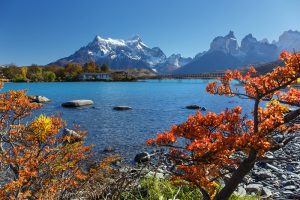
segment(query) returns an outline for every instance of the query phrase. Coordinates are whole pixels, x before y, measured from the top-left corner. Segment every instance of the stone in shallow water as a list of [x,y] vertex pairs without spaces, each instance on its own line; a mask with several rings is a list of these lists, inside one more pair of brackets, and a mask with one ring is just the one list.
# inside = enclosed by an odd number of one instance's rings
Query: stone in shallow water
[[62,136],[64,137],[69,136],[69,139],[64,142],[65,144],[68,143],[72,143],[79,142],[83,140],[83,137],[76,132],[76,131],[66,128],[63,130],[63,134]]
[[143,153],[139,153],[135,156],[134,161],[138,163],[140,163],[150,161],[151,157],[150,159],[150,154],[146,152],[141,152]]
[[205,107],[201,107],[201,111],[206,111],[207,109]]
[[103,152],[107,153],[109,152],[113,152],[116,150],[111,146],[106,146],[103,151]]
[[114,110],[122,111],[125,110],[132,110],[132,107],[128,106],[114,106],[113,109]]
[[44,96],[28,96],[29,100],[34,103],[45,103],[50,101],[51,100]]
[[93,104],[95,103],[91,100],[74,100],[70,101],[63,103],[62,104],[63,107],[77,107],[88,106]]
[[201,107],[199,105],[194,104],[186,106],[186,109],[200,109]]

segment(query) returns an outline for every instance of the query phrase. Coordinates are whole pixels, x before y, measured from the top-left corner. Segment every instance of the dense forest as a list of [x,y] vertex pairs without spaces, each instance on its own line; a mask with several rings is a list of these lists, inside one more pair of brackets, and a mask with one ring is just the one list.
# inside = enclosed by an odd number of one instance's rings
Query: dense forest
[[82,66],[79,64],[71,63],[64,66],[54,66],[56,65],[43,66],[35,65],[19,67],[14,65],[10,65],[6,67],[0,69],[3,77],[10,80],[14,82],[43,82],[66,81],[79,81],[79,74],[84,73],[90,73],[111,72],[110,68],[106,64],[98,65],[94,62],[88,62]]

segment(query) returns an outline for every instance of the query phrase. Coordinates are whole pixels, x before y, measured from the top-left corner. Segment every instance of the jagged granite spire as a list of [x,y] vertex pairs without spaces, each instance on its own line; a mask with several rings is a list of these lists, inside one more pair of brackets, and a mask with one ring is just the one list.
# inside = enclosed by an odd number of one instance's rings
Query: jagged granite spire
[[215,51],[219,51],[230,54],[234,54],[238,53],[239,47],[239,46],[233,32],[234,31],[230,31],[227,35],[223,37],[224,36],[219,36],[214,39],[211,43],[210,46],[210,50],[208,51],[212,52]]

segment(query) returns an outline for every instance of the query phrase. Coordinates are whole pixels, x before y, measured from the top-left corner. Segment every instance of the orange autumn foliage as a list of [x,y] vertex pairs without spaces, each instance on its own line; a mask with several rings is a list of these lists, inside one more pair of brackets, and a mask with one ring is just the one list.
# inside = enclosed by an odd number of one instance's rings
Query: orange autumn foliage
[[[289,136],[299,130],[299,124],[288,123],[300,115],[300,109],[298,108],[290,113],[288,105],[299,106],[300,98],[300,90],[289,86],[293,83],[300,77],[300,53],[296,54],[291,54],[287,52],[282,52],[280,57],[284,62],[285,66],[275,68],[272,72],[262,75],[257,75],[254,67],[250,67],[247,73],[243,74],[239,70],[229,71],[218,81],[212,82],[208,84],[206,90],[212,94],[223,95],[231,97],[234,96],[253,100],[254,104],[252,114],[252,118],[248,118],[242,114],[242,108],[239,106],[231,109],[227,109],[219,114],[208,112],[204,115],[198,112],[193,116],[189,116],[186,122],[179,125],[175,125],[168,131],[163,133],[159,133],[156,138],[147,140],[148,145],[156,145],[170,147],[169,155],[181,173],[174,178],[181,178],[189,181],[199,187],[205,195],[207,199],[211,198],[220,199],[228,199],[242,179],[253,167],[255,162],[261,159],[267,151],[271,151],[280,147],[273,138],[274,134],[282,134],[285,138],[289,138]],[[214,182],[226,174],[231,176],[221,191],[217,192]],[[233,79],[240,82],[243,88],[239,90],[230,83]],[[265,107],[258,106],[263,100],[268,102]],[[245,156],[242,159],[236,155],[238,152]]]
[[[40,108],[40,105],[31,103],[26,95],[25,91],[9,91],[0,94],[0,166],[1,176],[0,195],[1,199],[52,199],[57,198],[65,191],[76,188],[79,182],[86,179],[86,175],[82,170],[80,164],[90,156],[90,146],[84,146],[82,141],[78,141],[73,143],[67,142],[66,137],[60,132],[66,123],[58,116],[49,116],[41,115],[30,121],[26,119],[34,109]],[[78,134],[84,137],[86,132],[78,131]]]

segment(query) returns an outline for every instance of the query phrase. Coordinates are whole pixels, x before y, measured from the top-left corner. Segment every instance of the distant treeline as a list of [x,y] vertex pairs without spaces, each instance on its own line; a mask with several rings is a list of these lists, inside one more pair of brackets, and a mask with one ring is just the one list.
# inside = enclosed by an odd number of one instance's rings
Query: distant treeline
[[2,74],[3,78],[9,79],[14,82],[29,82],[27,81],[36,82],[43,82],[66,81],[75,81],[79,80],[79,73],[90,73],[109,72],[110,70],[109,66],[105,64],[101,65],[98,65],[94,62],[88,62],[82,66],[78,64],[71,63],[64,66],[54,66],[56,65],[42,66],[36,65],[34,64],[30,66],[18,67],[14,65],[11,65],[0,69],[0,73]]

